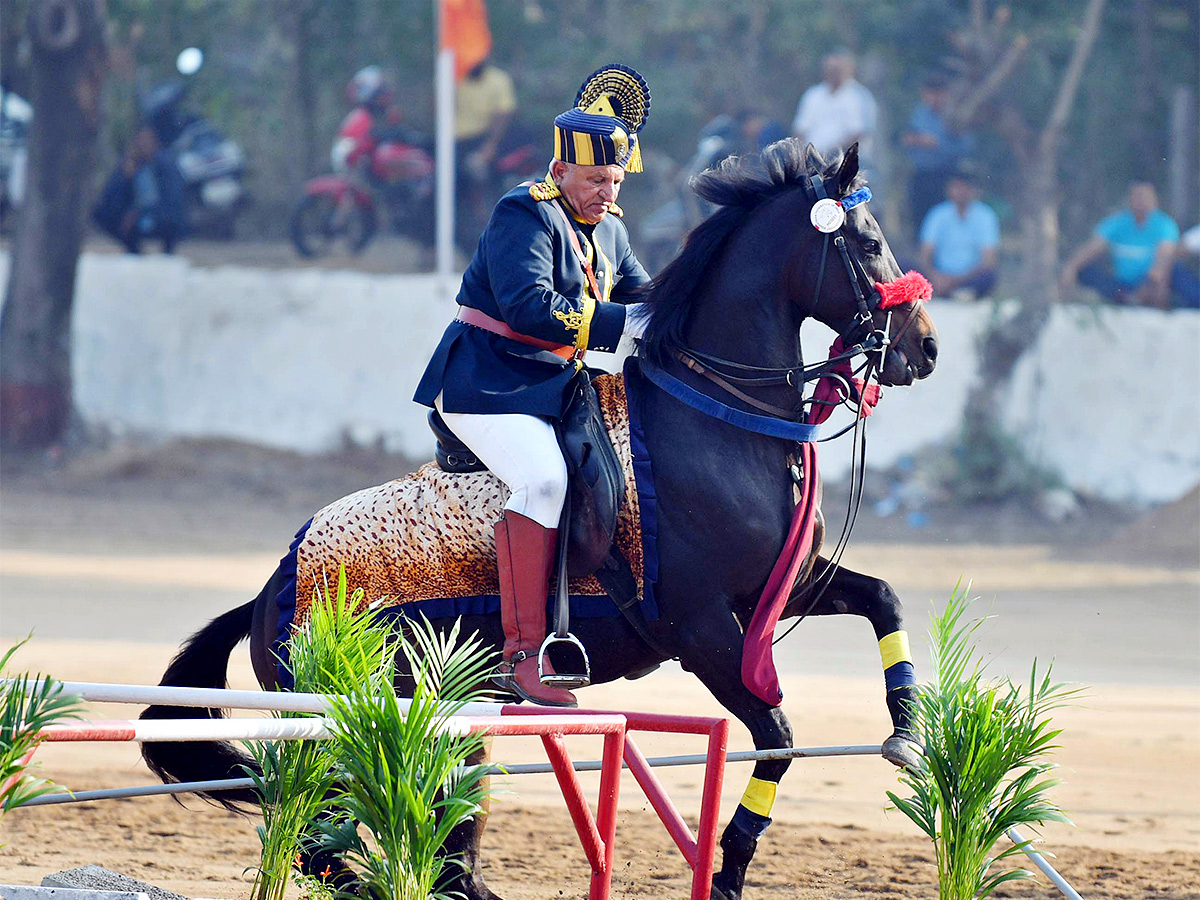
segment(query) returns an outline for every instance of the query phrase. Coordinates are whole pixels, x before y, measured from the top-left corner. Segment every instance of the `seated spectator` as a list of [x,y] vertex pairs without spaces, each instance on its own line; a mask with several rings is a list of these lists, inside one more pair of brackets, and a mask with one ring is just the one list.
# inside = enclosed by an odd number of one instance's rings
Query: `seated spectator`
[[1135,182],[1129,190],[1128,207],[1101,220],[1091,238],[1068,261],[1061,274],[1061,286],[1065,291],[1077,282],[1094,290],[1118,304],[1127,305],[1139,304],[1167,309],[1170,303],[1172,269],[1180,234],[1178,226],[1168,214],[1159,209],[1155,188],[1148,182]]
[[163,146],[154,130],[148,126],[141,126],[135,134],[123,158],[104,185],[92,215],[95,224],[120,243],[131,253],[140,253],[142,242],[147,238],[161,238],[164,253],[173,253],[176,242],[182,236],[184,221],[184,184],[176,159],[170,149]]
[[946,187],[947,200],[936,205],[928,212],[920,229],[920,265],[930,279],[935,294],[944,297],[961,291],[980,296],[990,293],[995,284],[997,268],[997,251],[1000,236],[999,221],[995,212],[979,200],[979,191],[973,174],[967,167],[960,167],[949,180]]
[[949,96],[949,82],[945,75],[934,73],[926,78],[920,89],[921,102],[915,107],[901,140],[912,169],[909,191],[910,212],[912,227],[918,230],[929,210],[944,198],[946,182],[973,152],[975,140],[973,134],[953,130],[946,121],[945,112]]
[[1180,258],[1172,268],[1172,288],[1176,297],[1176,307],[1181,308],[1200,309],[1200,225],[1196,225],[1186,231],[1180,241]]

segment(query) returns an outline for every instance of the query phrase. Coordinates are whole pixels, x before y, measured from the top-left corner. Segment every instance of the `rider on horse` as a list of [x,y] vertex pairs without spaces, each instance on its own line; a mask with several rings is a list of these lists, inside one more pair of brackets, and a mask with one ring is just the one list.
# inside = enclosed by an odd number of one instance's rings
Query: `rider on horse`
[[638,136],[651,102],[643,77],[628,67],[610,64],[586,79],[573,107],[554,119],[554,155],[545,181],[514,188],[499,201],[464,276],[458,296],[459,312],[446,330],[418,386],[414,400],[437,409],[448,426],[511,491],[502,519],[495,526],[504,644],[497,680],[503,687],[534,703],[556,706],[576,706],[572,692],[540,683],[536,653],[545,635],[549,578],[554,562],[557,532],[568,488],[568,472],[553,425],[562,416],[569,383],[581,366],[584,350],[614,351],[623,333],[637,334],[637,319],[626,307],[650,279],[632,251],[617,199],[625,173],[642,171]]

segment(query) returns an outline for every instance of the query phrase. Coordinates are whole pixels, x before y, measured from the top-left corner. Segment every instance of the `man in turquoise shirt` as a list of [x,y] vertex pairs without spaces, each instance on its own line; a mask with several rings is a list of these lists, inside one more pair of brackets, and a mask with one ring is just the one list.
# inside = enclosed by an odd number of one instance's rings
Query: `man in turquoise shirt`
[[980,200],[973,175],[967,167],[961,167],[949,180],[946,190],[948,199],[932,208],[926,216],[920,231],[920,270],[928,273],[935,295],[947,296],[963,290],[982,296],[990,293],[996,281],[997,253],[1000,236],[999,221],[994,211]]
[[[1105,218],[1097,226],[1090,240],[1074,254],[1064,267],[1061,278],[1063,289],[1077,282],[1120,304],[1138,304],[1168,309],[1172,266],[1180,233],[1176,222],[1159,208],[1155,187],[1147,182],[1136,182],[1130,188],[1127,208]],[[1101,259],[1107,252],[1108,260]]]

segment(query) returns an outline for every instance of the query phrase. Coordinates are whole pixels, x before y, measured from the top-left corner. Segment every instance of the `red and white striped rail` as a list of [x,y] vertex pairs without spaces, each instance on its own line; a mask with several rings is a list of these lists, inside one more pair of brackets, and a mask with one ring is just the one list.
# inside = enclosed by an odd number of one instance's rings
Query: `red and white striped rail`
[[[610,896],[617,804],[622,762],[629,767],[693,872],[691,900],[708,900],[710,893],[728,730],[727,719],[582,710],[562,710],[494,703],[472,703],[456,707],[449,726],[492,736],[515,735],[540,736],[592,871],[589,900],[606,900]],[[153,741],[326,739],[333,724],[319,715],[330,710],[330,697],[318,694],[80,682],[62,682],[63,689],[88,701],[317,714],[314,718],[282,719],[145,720],[95,721],[51,726],[41,733],[46,741]],[[627,736],[627,730],[707,734],[706,770],[698,831],[694,836],[641,752]],[[593,817],[562,737],[571,734],[599,734],[604,736],[598,804]]]

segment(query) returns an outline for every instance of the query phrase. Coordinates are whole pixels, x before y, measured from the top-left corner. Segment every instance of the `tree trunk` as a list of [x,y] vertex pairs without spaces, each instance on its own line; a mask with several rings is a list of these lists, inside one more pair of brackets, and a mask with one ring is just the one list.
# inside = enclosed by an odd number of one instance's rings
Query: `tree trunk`
[[62,437],[71,407],[70,328],[75,279],[97,138],[101,121],[101,88],[106,61],[103,0],[37,0],[26,23],[32,46],[32,104],[35,112],[29,136],[29,177],[12,247],[9,278],[0,323],[0,446],[9,449],[46,448]]
[[1000,499],[1029,486],[1029,459],[1015,458],[1000,422],[1005,397],[1017,361],[1037,339],[1050,316],[1052,306],[1058,301],[1059,206],[1058,154],[1059,140],[1077,95],[1084,68],[1097,39],[1106,0],[1090,0],[1071,59],[1065,71],[1052,108],[1038,137],[1032,141],[1029,127],[1013,118],[1005,126],[1022,176],[1020,202],[1022,275],[1019,286],[1021,301],[1016,313],[996,323],[984,337],[976,381],[972,386],[964,415],[962,467],[963,481],[975,498]]

